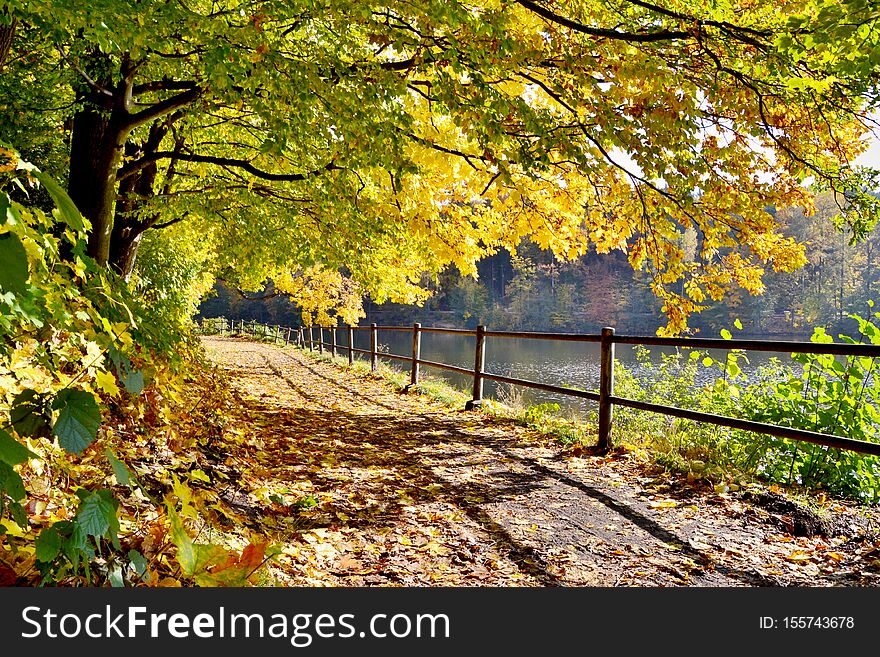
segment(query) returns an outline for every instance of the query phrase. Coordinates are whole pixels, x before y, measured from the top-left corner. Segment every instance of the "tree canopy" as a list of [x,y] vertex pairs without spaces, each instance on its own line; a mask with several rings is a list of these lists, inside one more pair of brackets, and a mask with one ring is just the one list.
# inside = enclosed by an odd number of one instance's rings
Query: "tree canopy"
[[[88,254],[130,277],[142,237],[162,263],[174,253],[191,264],[184,282],[216,275],[253,290],[269,279],[302,300],[310,318],[337,306],[346,322],[358,318],[354,295],[416,303],[427,295],[419,281],[451,264],[468,275],[481,257],[528,239],[566,259],[589,250],[626,252],[632,267],[647,269],[674,332],[686,328],[688,316],[735,286],[760,293],[764,268],[787,272],[805,264],[803,245],[784,235],[768,208],[812,205],[805,183],[833,192],[856,237],[874,225],[875,199],[864,192],[873,175],[850,164],[861,151],[877,99],[880,12],[865,0],[797,0],[704,2],[624,0],[347,1],[153,0],[0,2],[7,52],[0,37],[0,138],[61,179],[89,224]],[[697,232],[696,250],[682,243],[686,231]]]

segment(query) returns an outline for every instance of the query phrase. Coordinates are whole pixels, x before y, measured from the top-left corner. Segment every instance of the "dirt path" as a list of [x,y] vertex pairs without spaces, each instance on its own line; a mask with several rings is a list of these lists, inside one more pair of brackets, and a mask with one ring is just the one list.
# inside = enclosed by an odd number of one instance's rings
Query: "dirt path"
[[[256,526],[284,549],[274,572],[277,584],[305,585],[478,586],[873,586],[879,582],[874,528],[869,518],[841,505],[832,510],[838,536],[796,537],[786,532],[793,518],[747,502],[742,496],[679,485],[627,454],[609,458],[568,458],[526,429],[479,412],[454,410],[421,395],[400,393],[386,382],[322,362],[297,350],[227,338],[204,338],[209,355],[228,375],[239,403],[245,441],[228,455],[227,463],[239,471],[235,500]],[[317,505],[304,511],[303,499]]]

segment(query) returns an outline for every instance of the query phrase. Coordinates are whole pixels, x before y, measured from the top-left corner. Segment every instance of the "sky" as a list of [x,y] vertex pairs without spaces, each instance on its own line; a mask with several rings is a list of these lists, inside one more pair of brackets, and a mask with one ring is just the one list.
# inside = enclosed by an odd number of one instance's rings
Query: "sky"
[[869,141],[872,143],[869,149],[856,160],[856,164],[874,167],[880,169],[880,135],[875,135],[870,137]]

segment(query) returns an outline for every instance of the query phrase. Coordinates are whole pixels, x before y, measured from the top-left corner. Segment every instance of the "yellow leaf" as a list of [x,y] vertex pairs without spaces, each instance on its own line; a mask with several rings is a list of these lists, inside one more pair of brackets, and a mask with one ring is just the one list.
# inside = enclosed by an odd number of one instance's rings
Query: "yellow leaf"
[[95,375],[96,382],[99,388],[104,392],[114,397],[118,397],[120,395],[120,391],[117,385],[115,376],[111,373],[106,371],[100,371]]
[[190,480],[201,481],[208,483],[210,483],[210,479],[206,473],[200,469],[196,469],[198,470],[193,470],[188,473]]
[[435,541],[429,541],[424,548],[430,555],[435,556],[441,556],[445,555],[449,552],[448,548]]
[[806,552],[799,550],[795,550],[789,555],[785,557],[787,560],[798,563],[809,561],[812,557],[811,553]]

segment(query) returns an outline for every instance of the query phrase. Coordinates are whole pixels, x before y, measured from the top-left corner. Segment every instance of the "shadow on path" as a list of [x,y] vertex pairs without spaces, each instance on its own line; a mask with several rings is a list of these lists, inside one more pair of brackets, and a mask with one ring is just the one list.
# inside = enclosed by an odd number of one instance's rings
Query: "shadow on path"
[[[699,586],[772,586],[778,582],[752,569],[734,569],[708,561],[706,554],[691,547],[687,535],[662,522],[668,518],[649,509],[647,503],[606,480],[601,469],[593,469],[586,480],[566,469],[566,464],[524,440],[525,431],[510,420],[490,417],[480,412],[453,411],[426,403],[423,398],[392,390],[386,383],[354,375],[295,352],[242,342],[236,357],[225,364],[245,394],[238,396],[249,417],[261,418],[261,448],[248,455],[277,481],[289,483],[292,490],[305,481],[322,495],[321,514],[311,518],[311,528],[333,530],[343,517],[344,526],[367,534],[385,536],[394,528],[444,510],[457,509],[467,521],[446,523],[440,530],[454,549],[443,563],[471,567],[469,546],[481,541],[483,552],[496,551],[511,562],[532,585],[616,585],[638,569],[649,573],[637,579],[650,585]],[[272,378],[273,394],[258,390]],[[681,564],[690,562],[687,572],[682,576]]]

